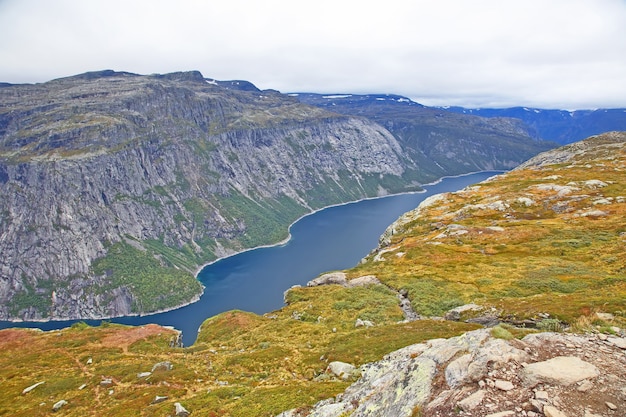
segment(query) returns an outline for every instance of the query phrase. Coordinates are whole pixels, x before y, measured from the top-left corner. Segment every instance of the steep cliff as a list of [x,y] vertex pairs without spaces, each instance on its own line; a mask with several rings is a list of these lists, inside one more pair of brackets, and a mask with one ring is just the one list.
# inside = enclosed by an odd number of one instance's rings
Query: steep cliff
[[307,211],[327,205],[417,187],[417,183],[402,177],[408,167],[415,168],[390,132],[366,119],[345,117],[302,104],[277,92],[226,88],[208,81],[196,72],[149,76],[103,71],[36,84],[2,87],[0,96],[0,319],[88,318],[154,311],[188,302],[202,291],[193,274],[202,263],[250,246],[278,241],[286,236],[286,226]]
[[387,128],[398,140],[403,148],[418,165],[421,175],[429,175],[434,178],[474,171],[500,169],[510,169],[538,153],[554,147],[556,144],[532,139],[533,131],[518,119],[502,117],[498,118],[487,118],[470,115],[458,114],[441,109],[424,106],[405,97],[385,94],[355,95],[326,95],[307,93],[293,94],[302,102],[347,115],[366,117]]

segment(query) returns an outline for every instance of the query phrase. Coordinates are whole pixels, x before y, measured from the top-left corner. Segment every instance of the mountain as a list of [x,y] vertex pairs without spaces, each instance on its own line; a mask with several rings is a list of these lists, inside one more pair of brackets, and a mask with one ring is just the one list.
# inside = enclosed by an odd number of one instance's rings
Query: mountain
[[483,108],[479,109],[471,109],[460,107],[444,107],[445,110],[459,114],[473,115],[491,118],[507,117],[521,120],[530,132],[534,132],[535,137],[561,144],[572,143],[588,137],[610,131],[621,131],[626,130],[626,109],[605,109],[569,111],[563,110],[551,110],[521,107],[498,109]]
[[291,288],[285,295],[285,307],[262,316],[234,310],[206,319],[193,346],[177,348],[177,331],[154,325],[135,327],[107,324],[92,328],[81,322],[60,331],[42,332],[25,329],[0,330],[0,414],[19,416],[51,413],[55,407],[65,416],[186,415],[249,417],[432,416],[470,415],[475,416],[615,416],[623,414],[626,347],[626,232],[623,219],[626,212],[626,132],[611,132],[540,154],[520,167],[459,191],[430,197],[417,208],[401,217],[381,236],[380,245],[355,268],[323,274],[304,287]]
[[531,133],[527,127],[517,119],[503,118],[490,118],[462,115],[424,106],[403,96],[381,94],[375,95],[325,95],[309,93],[295,93],[291,95],[302,102],[346,115],[366,117],[387,128],[397,139],[401,145],[422,170],[436,178],[466,172],[496,169],[509,169],[515,167],[520,159],[526,159],[537,153],[558,146],[553,143],[531,140]]
[[204,263],[245,248],[279,241],[287,236],[286,227],[298,217],[317,208],[349,200],[418,188],[415,174],[405,180],[407,169],[417,170],[389,131],[364,118],[345,117],[303,104],[273,91],[225,88],[194,72],[145,76],[103,70],[39,84],[4,87],[0,91],[0,253],[0,287],[0,318],[48,319],[104,317],[156,311],[190,302],[202,292],[193,274]]
[[[305,104],[271,89],[262,91],[249,82],[206,79],[198,72],[145,75],[103,70],[32,85],[3,85],[0,92],[0,319],[34,320],[107,317],[161,311],[193,301],[203,291],[194,274],[202,264],[243,249],[279,241],[287,237],[287,226],[303,214],[328,205],[419,188],[420,184],[443,176],[479,170],[510,168],[546,148],[519,132],[490,127],[492,136],[479,136],[455,145],[442,136],[422,141],[424,152],[400,139],[370,118],[349,116]],[[478,120],[467,116],[454,116],[454,121]]]

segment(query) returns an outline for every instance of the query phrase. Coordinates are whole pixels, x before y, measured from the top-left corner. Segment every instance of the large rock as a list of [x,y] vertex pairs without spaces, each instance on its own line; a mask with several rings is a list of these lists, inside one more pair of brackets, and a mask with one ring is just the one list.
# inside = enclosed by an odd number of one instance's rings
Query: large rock
[[356,370],[355,366],[350,364],[338,361],[330,362],[326,370],[331,373],[337,377],[344,380],[348,380],[353,377]]
[[532,363],[525,366],[521,376],[525,385],[529,387],[533,387],[540,383],[568,386],[580,381],[599,376],[599,371],[595,366],[576,357],[570,357],[560,356],[541,362]]
[[337,285],[346,286],[348,281],[347,282],[346,274],[342,272],[335,272],[331,273],[324,274],[308,282],[307,285],[309,287],[324,285],[330,285],[334,284]]

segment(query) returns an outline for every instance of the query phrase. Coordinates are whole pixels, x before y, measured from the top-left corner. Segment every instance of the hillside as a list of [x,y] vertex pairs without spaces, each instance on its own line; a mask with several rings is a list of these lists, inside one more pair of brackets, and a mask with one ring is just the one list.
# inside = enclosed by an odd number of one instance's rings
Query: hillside
[[[524,144],[522,152],[505,140],[497,142],[497,128],[488,146],[493,152],[478,155],[466,166],[463,155],[449,159],[441,169],[431,170],[438,158],[414,159],[415,149],[409,149],[384,127],[366,118],[348,116],[300,103],[296,99],[271,90],[261,91],[249,82],[207,80],[198,71],[149,76],[107,70],[87,73],[33,85],[3,85],[0,89],[0,302],[0,319],[36,320],[107,317],[161,311],[193,301],[203,290],[194,275],[200,266],[219,257],[259,245],[279,242],[287,236],[287,226],[300,216],[318,208],[362,198],[418,189],[420,184],[445,175],[487,168],[508,168],[545,149],[521,133],[516,140]],[[476,141],[453,148],[476,147]]]
[[360,95],[325,95],[309,93],[297,93],[292,95],[302,102],[335,112],[347,115],[366,117],[387,128],[398,140],[401,145],[424,171],[436,178],[473,171],[499,169],[511,169],[518,165],[517,160],[521,158],[525,160],[536,153],[555,147],[556,143],[550,143],[538,140],[534,131],[518,119],[502,117],[498,118],[488,118],[471,115],[458,114],[437,108],[427,107],[401,96],[382,94]]
[[[519,168],[463,190],[432,197],[394,223],[381,238],[381,245],[353,269],[322,275],[301,288],[291,288],[285,295],[286,307],[263,316],[234,310],[206,320],[193,347],[175,348],[176,332],[156,326],[130,327],[111,325],[95,327],[78,324],[64,330],[45,333],[22,329],[0,330],[0,414],[19,416],[46,415],[57,405],[66,416],[103,415],[184,416],[183,407],[194,415],[221,416],[398,416],[534,416],[617,416],[623,414],[626,336],[626,223],[626,132],[612,132],[542,154]],[[541,369],[554,369],[547,376]]]

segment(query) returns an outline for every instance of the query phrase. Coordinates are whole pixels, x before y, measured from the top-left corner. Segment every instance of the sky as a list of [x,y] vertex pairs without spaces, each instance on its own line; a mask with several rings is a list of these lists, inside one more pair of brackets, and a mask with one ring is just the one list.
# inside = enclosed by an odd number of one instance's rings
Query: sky
[[362,94],[373,93],[399,94],[430,106],[499,107],[520,106],[569,110],[626,107],[626,0],[266,0],[0,0],[0,82],[35,83],[95,70],[109,69],[145,74],[198,70],[206,77],[221,80],[248,80],[261,89],[275,89],[284,93],[301,92]]

